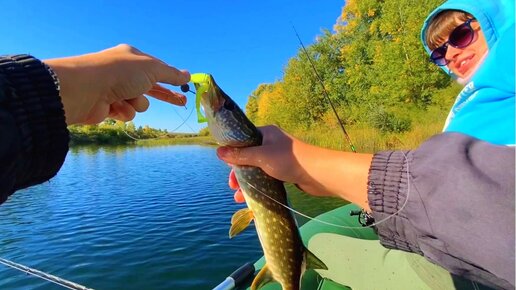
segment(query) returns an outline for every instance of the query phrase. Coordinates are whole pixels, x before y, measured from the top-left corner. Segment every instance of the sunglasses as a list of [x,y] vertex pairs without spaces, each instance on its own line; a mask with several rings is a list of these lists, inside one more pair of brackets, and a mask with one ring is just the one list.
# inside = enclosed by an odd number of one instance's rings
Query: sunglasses
[[430,56],[430,60],[434,63],[439,66],[445,66],[450,62],[445,58],[447,51],[449,44],[453,47],[462,49],[470,45],[474,39],[475,34],[474,30],[471,26],[471,22],[475,19],[470,19],[458,26],[451,32],[447,42],[437,48],[433,50]]

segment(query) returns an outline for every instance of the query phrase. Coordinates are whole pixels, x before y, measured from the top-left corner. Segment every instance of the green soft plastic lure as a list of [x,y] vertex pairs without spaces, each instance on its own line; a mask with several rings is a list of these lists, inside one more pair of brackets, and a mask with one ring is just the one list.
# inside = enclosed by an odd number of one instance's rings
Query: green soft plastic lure
[[211,85],[211,79],[209,74],[203,73],[196,73],[191,75],[191,82],[195,84],[194,85],[196,89],[196,109],[197,113],[198,123],[202,123],[207,122],[207,118],[205,116],[202,112],[201,107],[201,99],[203,94],[207,93]]

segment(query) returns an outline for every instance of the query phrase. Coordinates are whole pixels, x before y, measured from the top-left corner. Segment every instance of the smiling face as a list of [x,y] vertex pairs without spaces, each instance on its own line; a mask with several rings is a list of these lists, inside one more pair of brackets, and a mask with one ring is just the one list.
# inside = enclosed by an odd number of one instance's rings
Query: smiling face
[[448,10],[437,15],[429,26],[426,37],[429,48],[433,51],[433,55],[444,56],[441,60],[441,66],[444,62],[452,73],[462,79],[467,79],[472,76],[488,51],[488,46],[483,33],[478,22],[469,14],[461,11]]
[[473,75],[473,74],[487,52],[488,50],[488,46],[483,33],[478,22],[471,22],[471,26],[475,34],[471,44],[463,48],[456,48],[449,44],[445,57],[449,62],[447,66],[454,74],[461,78],[468,78]]

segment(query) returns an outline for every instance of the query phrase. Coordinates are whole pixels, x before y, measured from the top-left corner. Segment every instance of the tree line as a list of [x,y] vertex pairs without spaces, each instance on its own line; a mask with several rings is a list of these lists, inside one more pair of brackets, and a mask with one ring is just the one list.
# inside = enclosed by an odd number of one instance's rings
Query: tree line
[[325,30],[307,50],[309,59],[301,47],[296,56],[292,57],[285,66],[282,79],[270,84],[262,84],[247,98],[246,113],[257,125],[276,124],[290,132],[305,132],[326,128],[337,129],[337,121],[329,102],[325,97],[323,88],[312,67],[311,60],[324,85],[330,99],[344,123],[349,126],[369,126],[382,133],[400,133],[410,131],[414,123],[421,121],[421,115],[430,112],[446,112],[458,91],[458,87],[436,66],[430,62],[420,40],[420,31],[424,20],[430,12],[443,1],[440,0],[347,0],[332,32]]
[[173,133],[163,129],[158,129],[152,128],[148,125],[136,127],[132,121],[124,122],[108,118],[100,124],[88,125],[73,125],[68,127],[70,134],[70,145],[97,144],[107,144],[112,145],[129,144],[134,143],[139,140],[163,139],[178,138],[187,138],[199,136],[201,134],[195,133]]

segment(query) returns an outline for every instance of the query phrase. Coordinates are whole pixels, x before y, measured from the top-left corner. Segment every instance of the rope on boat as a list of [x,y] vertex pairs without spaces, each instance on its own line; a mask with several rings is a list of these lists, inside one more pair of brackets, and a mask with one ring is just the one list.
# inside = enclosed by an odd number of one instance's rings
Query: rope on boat
[[41,271],[13,262],[6,259],[0,258],[0,263],[12,268],[23,272],[30,275],[40,278],[58,285],[68,289],[77,290],[93,290],[92,288],[88,288],[79,284],[66,280],[50,274],[45,273]]

